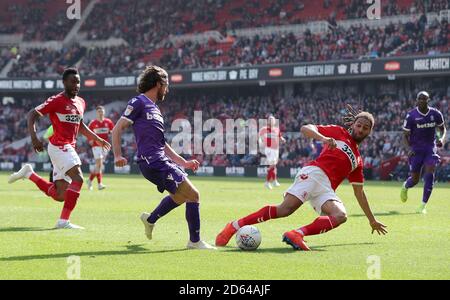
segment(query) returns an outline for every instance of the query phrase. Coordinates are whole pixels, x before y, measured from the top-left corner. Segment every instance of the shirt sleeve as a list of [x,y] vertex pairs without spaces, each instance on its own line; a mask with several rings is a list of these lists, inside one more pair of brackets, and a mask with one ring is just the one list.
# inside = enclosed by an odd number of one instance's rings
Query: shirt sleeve
[[144,107],[143,101],[138,98],[134,98],[129,101],[127,106],[124,112],[121,117],[133,123],[138,119]]
[[407,114],[406,118],[405,118],[403,126],[403,130],[407,131],[411,131],[411,130],[413,126],[412,118],[410,114]]
[[319,133],[327,137],[328,137],[336,139],[341,138],[344,130],[345,132],[345,129],[339,126],[335,125],[328,125],[324,126],[320,125],[316,125],[317,128]]
[[444,125],[444,119],[442,113],[440,111],[436,110],[436,123],[438,127],[440,127]]
[[35,108],[39,115],[43,116],[55,111],[57,106],[57,103],[56,98],[52,97],[51,97],[46,100],[46,101]]
[[114,124],[112,120],[109,120],[108,124],[109,126],[110,131],[112,131],[115,125]]
[[89,123],[88,127],[92,132],[94,130],[93,125],[94,124],[94,120],[93,120]]
[[354,171],[349,174],[348,178],[349,182],[353,185],[363,185],[364,183],[363,167],[361,163]]

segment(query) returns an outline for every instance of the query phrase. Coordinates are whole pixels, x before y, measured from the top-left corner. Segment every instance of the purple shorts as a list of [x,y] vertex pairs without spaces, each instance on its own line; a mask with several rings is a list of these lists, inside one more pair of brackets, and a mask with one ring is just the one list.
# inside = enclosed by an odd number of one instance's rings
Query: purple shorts
[[415,154],[415,155],[409,158],[410,171],[414,173],[420,173],[423,166],[423,165],[430,166],[435,166],[439,164],[440,160],[440,156],[432,149],[428,150],[414,150]]
[[157,186],[158,192],[163,193],[166,189],[170,194],[175,194],[179,185],[186,179],[187,175],[179,166],[170,161],[161,161],[153,162],[149,164],[145,161],[139,161],[138,164],[141,172],[145,178]]

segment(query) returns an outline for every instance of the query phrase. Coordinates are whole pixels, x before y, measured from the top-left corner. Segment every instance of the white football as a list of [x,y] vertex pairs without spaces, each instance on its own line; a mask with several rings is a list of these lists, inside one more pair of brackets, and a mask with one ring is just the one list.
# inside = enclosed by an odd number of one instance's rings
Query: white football
[[243,250],[256,250],[259,246],[261,242],[261,235],[260,231],[254,226],[248,225],[241,228],[240,228],[236,234],[236,242],[238,247]]

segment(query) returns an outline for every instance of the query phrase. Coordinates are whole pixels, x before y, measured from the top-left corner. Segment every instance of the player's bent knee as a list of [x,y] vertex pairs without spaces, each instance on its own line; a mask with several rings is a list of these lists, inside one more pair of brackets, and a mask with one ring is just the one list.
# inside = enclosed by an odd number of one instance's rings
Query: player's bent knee
[[199,191],[194,188],[194,189],[191,190],[189,194],[189,200],[188,198],[187,202],[199,202],[200,196],[200,195]]
[[347,214],[345,212],[341,212],[339,213],[338,213],[334,215],[333,216],[336,221],[338,224],[342,224],[346,222],[347,220]]

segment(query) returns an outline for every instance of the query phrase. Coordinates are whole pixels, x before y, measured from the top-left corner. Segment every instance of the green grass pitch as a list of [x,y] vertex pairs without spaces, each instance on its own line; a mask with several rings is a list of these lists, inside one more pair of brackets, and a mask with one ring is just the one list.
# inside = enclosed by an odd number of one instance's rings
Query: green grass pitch
[[[0,173],[0,279],[68,279],[68,274],[74,274],[74,261],[68,258],[74,255],[79,262],[80,279],[367,279],[377,265],[381,279],[450,279],[450,184],[436,183],[426,216],[415,213],[421,199],[422,185],[410,190],[408,203],[404,204],[399,201],[400,183],[368,182],[365,187],[371,206],[378,219],[388,225],[388,236],[372,235],[369,225],[353,195],[351,186],[345,184],[338,189],[338,194],[345,203],[349,217],[347,223],[329,233],[306,238],[313,252],[294,251],[280,240],[283,232],[310,223],[316,216],[309,203],[287,218],[275,220],[257,225],[262,234],[262,243],[258,251],[246,252],[238,250],[233,238],[228,247],[215,251],[199,251],[185,250],[188,234],[184,206],[178,208],[157,223],[152,242],[146,239],[139,216],[142,211],[151,211],[159,202],[162,197],[153,185],[140,176],[105,176],[106,190],[90,192],[84,189],[72,218],[73,223],[87,227],[85,231],[51,230],[59,216],[61,205],[45,197],[30,181],[19,181],[12,185],[7,184],[7,173]],[[228,221],[244,216],[268,204],[279,204],[285,189],[289,187],[291,180],[281,180],[282,187],[270,191],[263,188],[263,179],[190,177],[201,193],[202,238],[213,244],[216,235]]]

